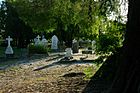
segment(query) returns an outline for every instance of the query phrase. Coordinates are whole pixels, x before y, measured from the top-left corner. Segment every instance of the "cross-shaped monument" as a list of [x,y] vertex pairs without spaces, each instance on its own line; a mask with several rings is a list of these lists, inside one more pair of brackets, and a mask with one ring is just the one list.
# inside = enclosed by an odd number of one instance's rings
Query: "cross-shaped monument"
[[9,35],[8,38],[5,39],[8,41],[8,46],[12,46],[10,44],[11,41],[13,41],[12,37],[11,39]]
[[41,38],[38,34],[37,39],[37,40],[41,40],[39,39]]
[[10,38],[10,36],[7,36],[9,37],[5,39],[8,41],[8,45],[5,52],[6,56],[10,56],[14,54],[13,50],[10,44],[10,42],[14,39]]

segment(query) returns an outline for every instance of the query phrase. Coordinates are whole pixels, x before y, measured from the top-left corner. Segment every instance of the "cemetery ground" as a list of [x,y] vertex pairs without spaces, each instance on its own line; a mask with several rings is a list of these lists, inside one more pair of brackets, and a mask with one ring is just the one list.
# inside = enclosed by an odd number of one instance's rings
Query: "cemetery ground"
[[[46,55],[37,54],[30,56],[31,57],[25,56],[27,52],[27,51],[23,49],[14,49],[15,53],[15,57],[10,59],[8,59],[4,58],[1,53],[0,68],[0,93],[82,93],[85,88],[90,80],[90,76],[94,75],[95,73],[99,68],[101,64],[96,65],[93,61],[91,62],[90,60],[94,60],[97,56],[88,54],[88,56],[83,54],[77,54],[73,55],[73,60],[71,61],[63,61],[64,54],[62,53],[52,53],[48,55],[50,56]],[[76,61],[79,60],[83,60],[85,59],[89,61],[90,62],[86,62]],[[2,49],[1,52],[2,54]],[[96,92],[99,93],[101,92]]]

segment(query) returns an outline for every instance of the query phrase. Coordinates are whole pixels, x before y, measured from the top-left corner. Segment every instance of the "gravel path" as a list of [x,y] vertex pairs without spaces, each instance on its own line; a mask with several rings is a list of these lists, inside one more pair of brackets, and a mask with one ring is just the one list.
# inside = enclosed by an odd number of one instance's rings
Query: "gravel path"
[[[55,64],[64,56],[58,55],[53,55],[49,57],[44,56],[43,58],[35,59],[38,55],[36,55],[27,60],[28,59],[22,60],[21,61],[23,62],[17,62],[21,64],[19,64],[12,66],[4,70],[0,70],[0,93],[82,93],[83,89],[85,88],[89,81],[85,79],[84,70],[91,66],[97,68],[96,65],[89,63],[91,64]],[[75,59],[79,57],[80,56],[75,55]],[[90,57],[93,58],[93,55]],[[95,73],[95,72],[96,71],[92,72]],[[65,76],[68,75],[70,76]]]

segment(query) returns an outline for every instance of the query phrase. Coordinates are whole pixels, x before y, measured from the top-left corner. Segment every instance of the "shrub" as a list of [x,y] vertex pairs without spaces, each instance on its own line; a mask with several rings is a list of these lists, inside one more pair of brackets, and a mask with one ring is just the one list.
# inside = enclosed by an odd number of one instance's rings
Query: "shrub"
[[101,35],[97,42],[96,52],[100,53],[103,54],[101,53],[105,54],[114,53],[116,50],[117,49],[122,46],[122,39],[119,38],[119,36],[115,36],[107,34],[102,34],[104,35]]
[[42,45],[35,45],[32,43],[28,45],[28,50],[29,54],[48,54],[48,48]]

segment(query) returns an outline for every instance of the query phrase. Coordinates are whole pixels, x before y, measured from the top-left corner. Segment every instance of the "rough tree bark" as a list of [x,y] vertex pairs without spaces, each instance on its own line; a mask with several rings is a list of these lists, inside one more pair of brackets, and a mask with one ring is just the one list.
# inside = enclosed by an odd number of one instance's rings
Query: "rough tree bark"
[[129,1],[128,6],[128,20],[126,30],[125,39],[123,47],[123,52],[120,57],[120,63],[118,69],[116,73],[116,75],[110,89],[109,89],[108,93],[140,93],[140,38],[139,34],[140,30],[140,0],[127,0]]

